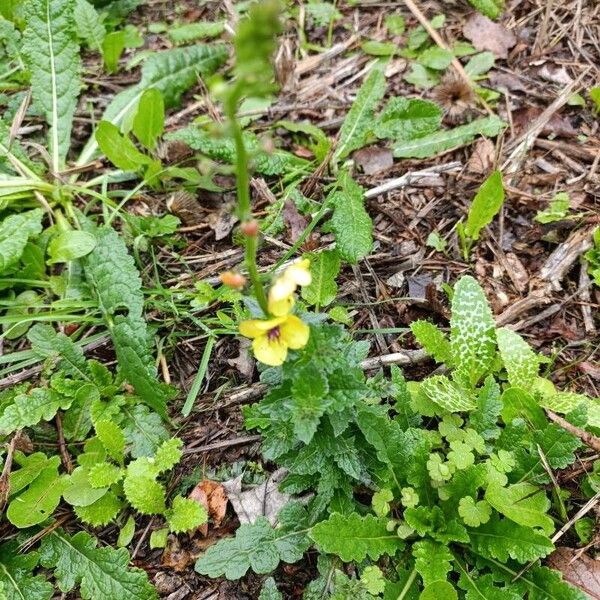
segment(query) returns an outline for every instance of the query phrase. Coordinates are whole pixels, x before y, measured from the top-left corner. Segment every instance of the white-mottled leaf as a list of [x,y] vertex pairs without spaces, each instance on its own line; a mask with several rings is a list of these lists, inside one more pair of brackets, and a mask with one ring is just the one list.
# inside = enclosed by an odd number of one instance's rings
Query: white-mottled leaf
[[421,384],[421,390],[431,401],[449,412],[459,412],[473,410],[476,406],[475,399],[468,391],[464,390],[445,376],[441,375],[436,375],[426,378]]
[[467,275],[462,277],[456,284],[452,301],[451,332],[451,345],[453,361],[459,372],[471,385],[475,385],[479,380],[490,368],[495,356],[496,343],[495,338],[495,326],[494,319],[482,288],[473,277]]
[[531,386],[537,377],[539,368],[539,358],[526,341],[517,333],[507,328],[500,328],[496,332],[498,347],[503,363],[508,375],[509,383],[513,386],[521,387],[527,389]]

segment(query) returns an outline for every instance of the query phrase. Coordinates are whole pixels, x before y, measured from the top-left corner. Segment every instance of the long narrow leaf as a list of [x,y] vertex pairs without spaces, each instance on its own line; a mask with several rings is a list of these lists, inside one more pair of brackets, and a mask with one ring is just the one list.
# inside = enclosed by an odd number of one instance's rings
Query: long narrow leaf
[[80,88],[80,68],[79,47],[74,34],[74,0],[27,0],[25,6],[26,24],[23,49],[31,76],[32,94],[35,104],[44,115],[49,127],[49,148],[54,173],[60,172],[69,148],[73,120]]

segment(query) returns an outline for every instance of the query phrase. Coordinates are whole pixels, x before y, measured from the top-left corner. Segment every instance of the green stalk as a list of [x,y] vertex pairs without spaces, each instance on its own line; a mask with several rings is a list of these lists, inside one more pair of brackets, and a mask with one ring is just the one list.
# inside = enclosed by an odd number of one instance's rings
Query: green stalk
[[[234,140],[236,151],[236,178],[238,209],[238,215],[241,223],[251,221],[253,217],[251,209],[248,170],[248,156],[243,139],[242,130],[236,117],[237,94],[233,93],[226,103],[226,113]],[[265,316],[269,316],[268,304],[264,287],[259,275],[257,264],[258,235],[244,235],[246,267],[256,299]]]

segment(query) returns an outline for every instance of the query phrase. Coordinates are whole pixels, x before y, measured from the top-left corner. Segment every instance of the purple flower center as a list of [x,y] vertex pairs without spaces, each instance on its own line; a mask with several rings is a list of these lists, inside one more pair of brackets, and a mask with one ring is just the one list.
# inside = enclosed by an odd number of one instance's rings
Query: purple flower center
[[280,334],[280,330],[279,326],[276,326],[268,331],[267,333],[267,337],[269,341],[270,342],[274,342],[279,340]]

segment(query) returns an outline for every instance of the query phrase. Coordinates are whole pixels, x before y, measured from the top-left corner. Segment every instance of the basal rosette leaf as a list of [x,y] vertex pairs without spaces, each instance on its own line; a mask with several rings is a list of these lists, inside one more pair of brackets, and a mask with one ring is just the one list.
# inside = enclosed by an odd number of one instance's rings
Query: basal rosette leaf
[[73,399],[62,396],[52,390],[41,388],[34,388],[29,394],[19,394],[15,397],[14,401],[5,408],[0,417],[0,433],[7,434],[22,428],[33,426],[43,420],[48,421],[53,418],[60,409],[64,410],[70,407]]
[[79,56],[79,47],[75,37],[74,9],[75,5],[74,0],[26,0],[24,10],[26,25],[23,37],[23,51],[31,76],[31,86],[34,103],[41,111],[50,127],[49,138],[49,149],[52,160],[53,171],[57,174],[64,165],[64,161],[70,145],[73,119],[80,90],[80,76],[81,62]]
[[40,209],[33,209],[33,210],[11,215],[5,218],[0,225],[0,274],[16,264],[19,260],[29,239],[39,234],[42,230],[41,222],[44,212]]
[[424,587],[437,580],[446,580],[448,574],[452,569],[452,564],[453,556],[446,545],[427,539],[416,542],[413,546],[412,554],[415,558],[415,567],[422,579]]
[[496,332],[498,347],[503,363],[508,375],[509,382],[512,386],[521,387],[526,389],[534,383],[538,375],[540,361],[537,355],[520,335],[507,328],[499,328]]
[[199,526],[207,521],[208,516],[205,508],[193,499],[180,496],[176,496],[173,500],[171,508],[167,510],[165,514],[170,531],[177,533],[182,533],[195,530]]
[[499,560],[504,563],[511,559],[524,563],[548,556],[554,549],[554,545],[548,537],[527,526],[520,525],[508,519],[501,519],[495,514],[488,522],[474,529],[468,530],[473,550],[485,557]]
[[376,560],[385,554],[392,556],[399,550],[403,548],[404,544],[395,531],[390,532],[387,528],[388,519],[367,515],[363,517],[356,513],[346,516],[335,512],[326,520],[315,525],[311,531],[310,536],[320,547],[325,552],[339,556],[344,562],[363,561],[367,556],[373,560]]
[[466,411],[470,411],[476,407],[475,401],[473,395],[468,391],[463,389],[444,375],[434,375],[424,380],[421,384],[421,389],[427,398],[445,410],[453,413]]
[[59,528],[43,537],[40,551],[41,563],[44,567],[53,569],[61,592],[69,592],[79,585],[81,596],[84,600],[132,600],[154,600],[158,598],[156,591],[149,581],[145,572],[135,568],[128,568],[129,554],[124,548],[116,549],[109,547],[96,548],[97,541],[87,533],[82,531],[71,537]]
[[484,374],[490,369],[496,353],[495,324],[490,308],[482,288],[472,276],[464,276],[456,283],[452,301],[451,332],[450,336],[453,362],[460,374],[467,378],[471,385],[475,385]]
[[19,553],[19,543],[15,540],[0,545],[0,600],[48,600],[54,595],[54,589],[51,583],[47,581],[44,575],[33,575],[33,571],[37,567],[39,560],[39,552],[31,552],[24,554]]

